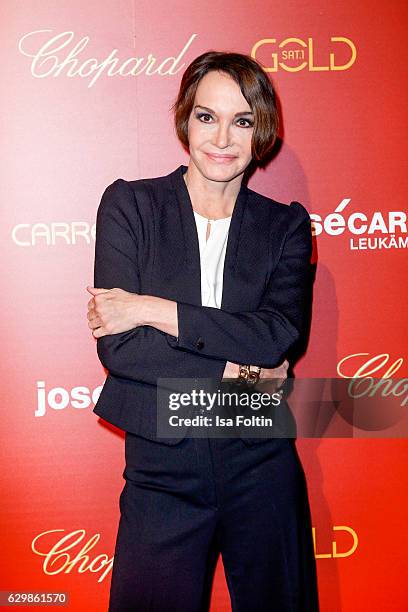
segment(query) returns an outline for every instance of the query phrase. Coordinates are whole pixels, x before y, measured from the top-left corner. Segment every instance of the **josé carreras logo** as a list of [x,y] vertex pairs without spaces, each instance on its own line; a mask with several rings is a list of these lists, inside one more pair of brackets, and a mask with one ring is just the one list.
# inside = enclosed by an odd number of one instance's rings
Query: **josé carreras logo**
[[324,234],[333,237],[346,233],[349,239],[348,243],[350,250],[406,249],[408,245],[407,228],[407,215],[405,211],[381,211],[365,212],[352,210],[351,198],[344,198],[333,212],[324,216],[314,213],[310,214],[313,235],[317,236]]
[[343,36],[332,36],[329,41],[317,41],[311,37],[304,39],[296,37],[289,37],[282,40],[275,38],[265,38],[256,42],[251,49],[251,56],[261,63],[265,72],[276,72],[280,70],[293,73],[305,70],[310,72],[335,71],[344,71],[350,69],[356,61],[357,53],[356,47],[352,40]]

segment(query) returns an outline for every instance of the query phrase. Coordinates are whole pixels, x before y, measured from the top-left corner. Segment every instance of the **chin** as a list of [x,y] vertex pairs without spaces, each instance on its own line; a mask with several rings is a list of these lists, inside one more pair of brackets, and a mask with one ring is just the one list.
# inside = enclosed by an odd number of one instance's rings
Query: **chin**
[[229,163],[219,163],[211,161],[205,154],[204,157],[200,162],[199,167],[203,175],[212,180],[224,181],[231,180],[244,171],[246,167],[238,157]]

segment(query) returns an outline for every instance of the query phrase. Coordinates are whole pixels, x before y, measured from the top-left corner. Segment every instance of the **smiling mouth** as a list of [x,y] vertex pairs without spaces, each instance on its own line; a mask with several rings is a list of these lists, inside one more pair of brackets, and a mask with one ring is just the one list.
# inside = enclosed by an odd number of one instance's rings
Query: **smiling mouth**
[[220,162],[225,161],[230,161],[234,159],[236,159],[237,156],[230,155],[216,154],[207,153],[207,156],[210,158]]

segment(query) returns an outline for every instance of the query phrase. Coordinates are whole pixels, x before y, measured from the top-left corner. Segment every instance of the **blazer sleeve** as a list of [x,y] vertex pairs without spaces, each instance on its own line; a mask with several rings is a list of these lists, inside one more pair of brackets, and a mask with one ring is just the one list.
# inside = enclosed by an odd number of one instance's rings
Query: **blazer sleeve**
[[169,336],[168,340],[172,347],[191,351],[196,354],[220,358],[233,362],[274,368],[283,361],[288,350],[298,339],[302,332],[305,321],[306,303],[311,268],[310,263],[312,248],[311,222],[307,210],[299,202],[292,202],[288,208],[289,221],[285,238],[278,262],[270,278],[260,306],[256,312],[246,312],[232,313],[212,307],[197,306],[181,302],[177,304],[179,334],[177,339],[173,336]]
[[[210,378],[220,381],[227,361],[173,349],[167,339],[167,334],[149,326],[139,326],[126,332],[108,335],[97,339],[97,354],[102,364],[113,375],[155,385],[158,378]],[[133,293],[140,293],[140,281],[137,254],[137,240],[139,216],[135,194],[131,186],[124,179],[116,179],[103,193],[97,213],[94,270],[94,286],[109,289],[117,287]]]

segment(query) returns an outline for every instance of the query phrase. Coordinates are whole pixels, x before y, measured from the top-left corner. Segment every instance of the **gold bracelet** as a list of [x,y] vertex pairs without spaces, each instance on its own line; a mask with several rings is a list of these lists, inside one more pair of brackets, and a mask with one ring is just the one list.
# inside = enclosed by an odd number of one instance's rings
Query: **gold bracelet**
[[260,377],[261,367],[257,366],[247,365],[239,365],[239,373],[238,380],[252,386],[258,383]]

